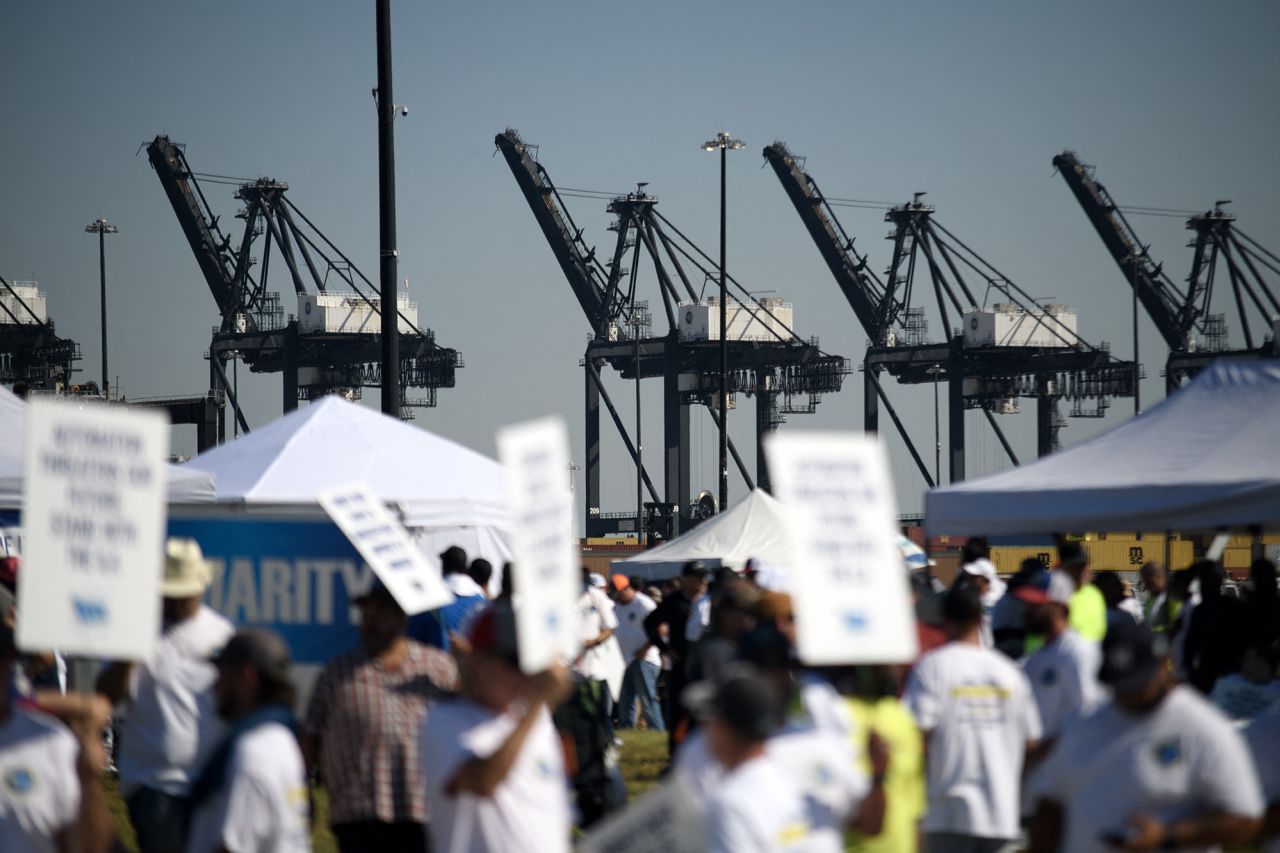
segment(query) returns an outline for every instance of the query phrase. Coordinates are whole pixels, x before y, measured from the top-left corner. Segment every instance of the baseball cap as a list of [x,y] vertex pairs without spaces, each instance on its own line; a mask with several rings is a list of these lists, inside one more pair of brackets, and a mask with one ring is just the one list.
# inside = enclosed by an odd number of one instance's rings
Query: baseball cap
[[1041,570],[1012,592],[1015,597],[1027,603],[1056,603],[1067,605],[1075,591],[1075,584],[1065,572]]
[[962,570],[966,573],[973,576],[984,578],[993,583],[997,578],[998,574],[994,564],[988,559],[984,558],[980,558],[962,566]]
[[291,659],[288,646],[279,634],[268,629],[249,628],[238,631],[214,658],[214,663],[249,664],[264,677],[279,682],[288,682]]
[[759,669],[747,663],[735,663],[729,666],[723,676],[714,682],[702,681],[690,686],[682,695],[682,701],[699,720],[720,719],[736,734],[745,739],[759,741],[768,738],[778,727],[782,719],[784,704],[780,691]]
[[607,587],[607,582],[603,575],[593,572],[588,575],[590,585],[595,588],[599,589],[603,589]]
[[702,561],[696,560],[690,560],[683,565],[681,572],[681,576],[693,576],[706,578],[710,575],[710,571]]
[[199,544],[196,540],[188,538],[169,538],[166,542],[166,553],[161,588],[162,596],[166,598],[189,598],[202,595],[212,581],[213,575],[212,568],[204,558]]
[[518,665],[518,648],[514,614],[510,606],[504,602],[496,602],[483,608],[472,620],[466,632],[466,636],[474,653],[492,656],[506,661],[514,666]]
[[1128,620],[1118,620],[1109,626],[1102,644],[1102,663],[1099,673],[1099,680],[1119,693],[1129,693],[1141,691],[1159,670],[1169,650],[1169,643],[1163,634],[1155,634],[1146,627]]
[[610,579],[614,590],[619,592],[628,588],[631,586],[629,579],[624,574],[613,574]]

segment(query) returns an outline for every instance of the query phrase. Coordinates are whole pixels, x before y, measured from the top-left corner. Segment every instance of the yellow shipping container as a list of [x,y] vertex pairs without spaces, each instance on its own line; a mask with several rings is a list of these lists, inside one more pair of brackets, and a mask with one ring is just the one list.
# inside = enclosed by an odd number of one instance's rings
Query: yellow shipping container
[[1249,570],[1252,562],[1252,547],[1229,547],[1225,549],[1222,558],[1222,563],[1224,568],[1229,571]]
[[[1105,541],[1087,540],[1082,543],[1089,556],[1091,566],[1096,570],[1138,571],[1143,564],[1149,561],[1165,563],[1165,543],[1162,535],[1157,538],[1144,536],[1140,541],[1130,537],[1118,540],[1109,536]],[[1050,546],[1037,547],[992,547],[992,560],[1001,575],[1011,575],[1019,570],[1024,559],[1034,558],[1049,566],[1056,564],[1058,559],[1057,548]],[[1192,542],[1175,539],[1170,543],[1170,562],[1173,569],[1187,568],[1193,560]]]

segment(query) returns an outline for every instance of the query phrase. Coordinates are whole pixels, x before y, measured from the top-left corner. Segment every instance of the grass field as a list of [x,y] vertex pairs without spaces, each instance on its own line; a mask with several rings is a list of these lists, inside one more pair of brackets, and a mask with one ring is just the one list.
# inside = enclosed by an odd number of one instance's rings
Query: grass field
[[[666,765],[666,734],[646,731],[628,731],[621,734],[624,744],[621,750],[621,764],[624,777],[627,781],[630,797],[635,798],[651,788],[657,783],[659,774]],[[336,853],[336,843],[328,828],[328,800],[326,792],[320,787],[313,791],[313,805],[315,817],[312,839],[314,853]],[[122,799],[118,796],[114,779],[105,781],[108,804],[118,837],[128,850],[136,852],[136,842]]]

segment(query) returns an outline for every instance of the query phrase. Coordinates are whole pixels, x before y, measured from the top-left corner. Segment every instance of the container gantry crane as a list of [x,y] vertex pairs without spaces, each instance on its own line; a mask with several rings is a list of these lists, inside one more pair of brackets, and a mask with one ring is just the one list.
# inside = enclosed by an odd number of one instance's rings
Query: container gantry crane
[[[1019,461],[992,414],[1016,411],[1018,397],[1031,397],[1037,401],[1037,454],[1048,454],[1058,447],[1058,433],[1064,423],[1058,410],[1059,400],[1071,400],[1073,417],[1099,417],[1105,413],[1110,397],[1133,396],[1135,364],[1112,358],[1105,345],[1093,346],[1077,335],[1074,314],[1062,306],[1040,306],[1019,287],[936,220],[933,207],[922,203],[918,192],[913,201],[887,210],[885,220],[891,223],[892,259],[884,280],[875,274],[833,212],[839,200],[827,198],[804,168],[804,158],[793,155],[782,141],[762,150],[869,339],[862,367],[864,378],[864,430],[879,429],[879,406],[882,402],[928,486],[936,483],[878,378],[883,371],[904,384],[946,383],[948,394],[949,477],[953,483],[965,478],[965,410],[981,409],[1014,465]],[[918,286],[931,290],[944,335],[943,342],[926,342],[927,320],[925,310],[912,304]],[[981,300],[965,275],[981,279]],[[992,310],[982,308],[992,299],[997,300]],[[918,283],[917,272],[923,267],[927,272]]]
[[[193,173],[182,147],[160,134],[147,147],[148,154],[218,308],[221,323],[214,328],[208,353],[211,389],[227,396],[243,431],[249,428],[227,378],[226,362],[239,357],[254,373],[281,372],[283,377],[283,410],[295,410],[299,399],[310,400],[331,392],[358,398],[361,387],[380,387],[380,301],[377,288],[287,196],[288,185],[264,177],[253,181]],[[412,408],[435,406],[437,389],[455,386],[455,370],[463,365],[456,350],[438,345],[431,330],[417,327],[416,306],[404,299],[398,301],[402,419],[412,418]],[[236,217],[244,220],[244,230],[236,244],[220,227],[197,177],[209,182],[236,185],[235,197],[245,205]],[[273,244],[283,260],[299,303],[299,314],[286,319],[278,293],[267,290]],[[405,388],[425,389],[425,397],[405,398]],[[255,241],[262,236],[260,260],[254,256]],[[225,439],[225,423],[219,422],[219,441]],[[326,287],[335,280],[338,290]]]
[[[619,531],[619,514],[600,513],[600,401],[604,403],[634,463],[639,464],[638,452],[602,381],[601,368],[607,364],[626,379],[662,378],[664,387],[663,498],[640,466],[651,507],[661,507],[670,515],[669,534],[676,534],[706,514],[705,501],[691,502],[689,408],[703,404],[718,426],[718,345],[711,332],[719,321],[714,302],[704,303],[695,284],[718,279],[718,266],[657,209],[657,198],[639,189],[607,200],[617,239],[610,257],[602,262],[568,212],[561,193],[537,159],[537,147],[524,141],[511,128],[494,137],[590,325],[591,335],[582,362],[585,374],[586,532],[592,536]],[[846,359],[822,352],[816,339],[802,340],[789,326],[790,307],[777,300],[756,300],[730,275],[729,282],[741,296],[730,303],[729,391],[756,397],[756,482],[767,488],[767,474],[762,451],[763,438],[790,414],[813,413],[822,394],[838,392],[849,369]],[[647,258],[655,276],[668,328],[666,335],[651,335],[647,300],[639,300],[638,273],[643,258]],[[754,481],[732,441],[731,454],[749,489]]]
[[55,391],[68,386],[75,369],[74,365],[81,357],[80,346],[75,341],[59,337],[44,308],[44,298],[35,282],[11,282],[0,276],[0,382],[13,384],[21,382],[36,390]]
[[[1212,210],[1188,218],[1186,228],[1194,232],[1192,265],[1185,290],[1177,286],[1149,254],[1149,247],[1139,239],[1124,212],[1103,185],[1094,178],[1094,167],[1082,163],[1074,152],[1065,151],[1053,158],[1053,166],[1062,176],[1170,351],[1165,367],[1166,391],[1172,391],[1212,361],[1220,358],[1251,359],[1280,355],[1277,344],[1280,301],[1260,270],[1280,275],[1280,258],[1234,226],[1236,216],[1222,209],[1228,201],[1218,201]],[[1225,313],[1211,314],[1212,299],[1224,267],[1245,347],[1229,349]],[[1270,342],[1263,339],[1269,325],[1272,336]]]

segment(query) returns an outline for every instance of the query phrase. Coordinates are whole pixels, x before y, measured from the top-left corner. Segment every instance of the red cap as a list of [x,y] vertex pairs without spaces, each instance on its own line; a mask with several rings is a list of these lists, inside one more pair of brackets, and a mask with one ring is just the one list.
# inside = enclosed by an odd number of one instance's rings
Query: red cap
[[615,591],[621,591],[630,587],[630,580],[624,575],[619,573],[611,576],[612,585]]

